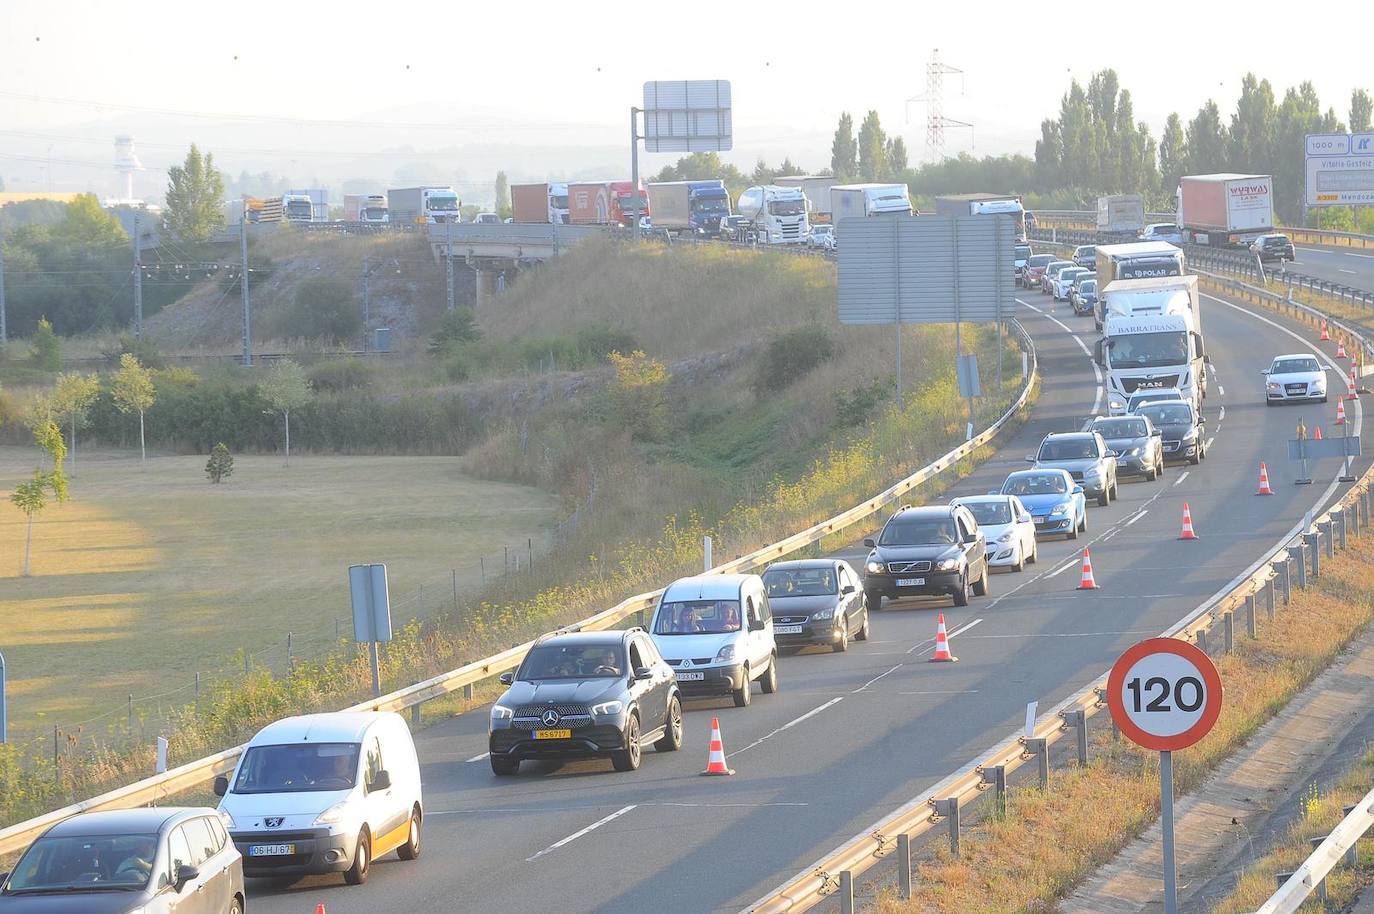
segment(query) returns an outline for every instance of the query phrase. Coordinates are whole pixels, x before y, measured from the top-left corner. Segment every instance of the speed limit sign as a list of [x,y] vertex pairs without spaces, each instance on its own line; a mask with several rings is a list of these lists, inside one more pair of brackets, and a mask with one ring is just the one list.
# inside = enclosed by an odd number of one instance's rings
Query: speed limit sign
[[1124,735],[1145,748],[1163,751],[1179,750],[1197,743],[1216,723],[1222,705],[1222,685],[1216,668],[1207,654],[1188,642],[1171,638],[1153,638],[1136,644],[1123,653],[1113,666],[1108,679],[1108,704],[1111,716]]

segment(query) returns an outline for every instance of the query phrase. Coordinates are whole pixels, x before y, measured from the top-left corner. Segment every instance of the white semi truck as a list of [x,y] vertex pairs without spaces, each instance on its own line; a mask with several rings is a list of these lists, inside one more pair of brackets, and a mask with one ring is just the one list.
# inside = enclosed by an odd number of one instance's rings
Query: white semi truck
[[809,227],[806,198],[801,188],[792,188],[766,185],[749,187],[740,194],[736,212],[746,219],[760,244],[799,244],[807,242]]
[[1104,370],[1103,380],[1108,412],[1114,415],[1123,413],[1131,396],[1139,391],[1177,388],[1184,397],[1200,409],[1208,384],[1196,275],[1135,279],[1118,279],[1107,284],[1101,292],[1104,317],[1104,335],[1097,345],[1094,359]]
[[387,195],[390,222],[402,224],[456,223],[461,221],[459,210],[460,200],[451,186],[423,186],[388,190]]
[[377,224],[382,224],[388,222],[388,207],[386,195],[378,194],[345,194],[344,199],[344,221]]

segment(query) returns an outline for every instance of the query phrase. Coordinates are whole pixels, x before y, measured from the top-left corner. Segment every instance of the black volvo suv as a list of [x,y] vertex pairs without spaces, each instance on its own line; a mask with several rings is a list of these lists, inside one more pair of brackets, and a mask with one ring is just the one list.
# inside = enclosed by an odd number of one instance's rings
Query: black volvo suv
[[894,599],[910,596],[951,596],[956,606],[967,606],[970,592],[981,597],[988,593],[989,581],[984,537],[970,511],[963,506],[939,506],[917,507],[905,506],[888,520],[877,540],[867,539],[863,543],[871,549],[865,563],[865,596],[869,610],[880,610],[883,597]]

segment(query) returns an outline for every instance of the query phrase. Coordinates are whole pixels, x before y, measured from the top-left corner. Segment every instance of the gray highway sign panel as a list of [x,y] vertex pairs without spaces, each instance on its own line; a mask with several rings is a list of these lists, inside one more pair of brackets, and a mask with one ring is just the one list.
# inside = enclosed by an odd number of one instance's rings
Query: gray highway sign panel
[[1307,206],[1374,205],[1374,133],[1351,134],[1310,134],[1305,137],[1306,201]]
[[645,81],[643,88],[643,123],[645,152],[661,152],[730,151],[733,143],[731,100],[731,83],[727,80]]
[[846,324],[992,322],[1012,317],[1015,292],[1013,262],[1015,240],[1012,218],[992,215],[954,217],[888,215],[845,218],[837,230],[843,240],[838,249],[839,320]]

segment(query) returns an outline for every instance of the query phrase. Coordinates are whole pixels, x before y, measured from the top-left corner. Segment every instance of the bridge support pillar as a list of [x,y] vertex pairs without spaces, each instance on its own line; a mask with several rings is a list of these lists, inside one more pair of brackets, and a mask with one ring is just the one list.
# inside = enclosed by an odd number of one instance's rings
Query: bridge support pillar
[[497,272],[474,266],[476,277],[476,309],[481,309],[489,305],[496,291]]

